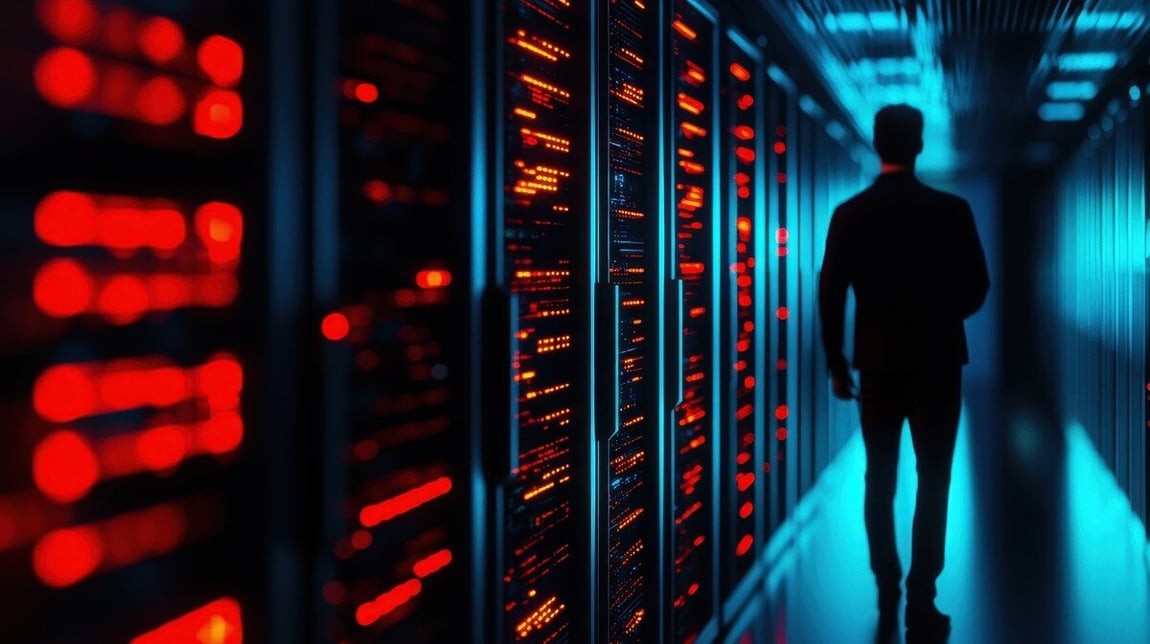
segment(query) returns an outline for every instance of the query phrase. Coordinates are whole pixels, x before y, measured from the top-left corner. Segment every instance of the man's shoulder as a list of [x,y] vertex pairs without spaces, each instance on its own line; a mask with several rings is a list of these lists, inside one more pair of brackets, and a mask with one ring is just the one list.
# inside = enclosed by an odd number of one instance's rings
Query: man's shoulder
[[927,199],[938,205],[938,207],[956,211],[968,210],[970,207],[966,199],[958,195],[934,188],[925,184],[919,183]]

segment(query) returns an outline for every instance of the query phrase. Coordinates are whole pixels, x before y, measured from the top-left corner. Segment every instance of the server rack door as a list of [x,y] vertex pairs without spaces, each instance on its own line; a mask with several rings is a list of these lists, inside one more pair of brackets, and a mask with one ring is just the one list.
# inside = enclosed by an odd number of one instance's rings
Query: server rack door
[[786,198],[786,223],[779,225],[788,241],[788,254],[780,260],[786,267],[782,277],[785,281],[785,297],[778,313],[781,327],[786,329],[785,353],[788,366],[780,413],[776,417],[779,422],[786,424],[781,428],[782,440],[785,445],[786,479],[786,515],[792,515],[801,492],[799,476],[802,470],[800,440],[795,434],[803,417],[796,417],[796,410],[801,414],[800,398],[801,380],[804,369],[799,314],[801,255],[800,245],[802,232],[803,213],[800,207],[800,193],[804,179],[801,170],[800,128],[797,98],[793,93],[787,100],[786,109],[788,127],[787,138],[788,154],[785,174]]
[[760,314],[765,305],[760,299],[762,284],[767,278],[767,264],[759,255],[766,224],[761,217],[764,190],[760,87],[763,74],[759,52],[736,32],[729,32],[724,44],[725,54],[721,100],[724,113],[722,154],[724,158],[723,181],[722,258],[718,267],[730,267],[723,282],[722,323],[724,342],[720,368],[724,404],[721,419],[726,448],[722,450],[722,543],[720,549],[723,571],[722,595],[729,602],[736,597],[757,559],[763,540],[757,520],[765,511],[763,464],[762,393],[766,387],[763,371],[764,326]]
[[262,4],[183,2],[159,14],[118,4],[43,0],[0,7],[0,92],[5,98],[0,130],[0,267],[5,272],[0,333],[3,469],[0,478],[0,572],[5,609],[0,612],[0,627],[7,642],[179,641],[210,625],[234,643],[257,621],[262,560],[251,539],[262,513],[253,443],[264,439],[249,424],[249,385],[260,373],[250,325],[261,309],[249,270],[265,227],[260,113],[262,108],[257,18]]
[[724,274],[717,260],[721,204],[716,188],[716,144],[718,140],[717,71],[717,27],[709,10],[690,0],[678,0],[670,17],[674,104],[674,201],[671,208],[675,243],[672,249],[676,277],[682,280],[683,290],[681,397],[672,414],[671,468],[672,504],[670,532],[673,567],[670,600],[673,614],[672,639],[691,643],[702,635],[714,615],[717,596],[714,559],[716,545],[715,460],[721,442],[718,415],[717,323],[720,317],[717,285]]
[[606,93],[603,123],[606,131],[597,216],[600,242],[596,314],[602,330],[595,335],[603,353],[596,379],[603,387],[596,423],[600,441],[598,462],[602,528],[599,532],[600,600],[600,639],[614,643],[662,640],[661,499],[662,350],[662,251],[661,196],[662,183],[661,40],[662,5],[611,0],[604,11]]
[[508,434],[514,439],[495,448],[506,455],[496,459],[494,480],[501,484],[496,573],[499,586],[497,641],[580,642],[590,638],[589,581],[583,565],[589,558],[591,413],[588,356],[592,351],[588,312],[593,257],[590,237],[589,110],[591,18],[588,8],[525,0],[503,4],[499,39],[503,51],[498,133],[503,137],[497,243],[501,248],[497,283],[506,285],[512,300],[497,305],[509,309],[509,319],[499,315],[487,341],[510,348],[493,363],[510,364],[510,373],[494,374],[493,379],[511,380],[510,395],[495,393],[490,403],[513,411],[490,428],[489,439]]
[[469,633],[468,567],[470,563],[467,508],[470,500],[468,370],[470,254],[470,157],[456,143],[469,140],[468,115],[457,104],[469,102],[469,7],[452,2],[346,1],[316,4],[315,200],[312,285],[319,312],[315,337],[323,336],[321,365],[322,542],[315,570],[320,613],[313,639],[327,641],[462,641]]
[[765,253],[768,264],[767,315],[765,320],[769,323],[767,356],[770,367],[765,421],[767,446],[763,468],[768,490],[768,513],[762,517],[767,538],[771,536],[786,517],[786,468],[784,463],[786,431],[784,422],[788,413],[785,405],[788,362],[786,351],[786,329],[781,319],[786,295],[786,263],[788,235],[784,226],[786,219],[786,180],[787,158],[786,95],[784,89],[773,80],[766,80],[765,136],[770,143],[766,221],[769,238],[769,250]]

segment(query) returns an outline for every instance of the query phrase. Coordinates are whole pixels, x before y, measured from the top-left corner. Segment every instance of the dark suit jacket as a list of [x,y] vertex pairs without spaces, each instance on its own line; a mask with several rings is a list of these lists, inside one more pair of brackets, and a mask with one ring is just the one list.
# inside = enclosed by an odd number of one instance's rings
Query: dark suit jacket
[[843,354],[844,312],[847,287],[853,287],[857,304],[853,366],[859,370],[911,371],[969,363],[964,321],[982,306],[990,285],[984,254],[969,204],[961,198],[926,187],[909,172],[881,175],[872,186],[836,209],[830,225],[819,286],[819,299],[824,345],[831,369],[847,367]]

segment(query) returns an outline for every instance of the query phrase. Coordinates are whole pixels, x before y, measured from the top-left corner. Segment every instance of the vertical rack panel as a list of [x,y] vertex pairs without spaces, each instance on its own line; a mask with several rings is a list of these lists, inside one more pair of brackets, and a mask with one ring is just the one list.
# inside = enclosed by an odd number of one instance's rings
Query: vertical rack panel
[[[510,405],[509,427],[491,426],[488,436],[504,454],[495,458],[495,479],[511,477],[502,490],[499,549],[499,641],[564,642],[587,641],[589,629],[586,529],[588,517],[590,425],[588,359],[591,349],[587,316],[589,256],[588,95],[590,19],[587,9],[543,0],[518,0],[504,4],[501,35],[503,51],[501,123],[504,137],[501,230],[495,242],[502,245],[500,271],[511,297],[509,326],[491,329],[492,336],[505,335],[509,346],[510,376],[513,383],[508,401],[490,400],[491,405]],[[509,432],[513,439],[502,445],[498,435]]]
[[661,579],[660,560],[660,474],[661,318],[660,133],[660,4],[635,0],[609,0],[604,17],[606,94],[603,98],[605,134],[598,219],[600,249],[595,311],[603,330],[595,334],[602,353],[597,378],[604,396],[597,400],[601,501],[600,559],[595,564],[602,573],[598,591],[601,608],[599,638],[612,642],[656,641],[660,638]]
[[[825,381],[821,380],[820,360],[815,331],[817,314],[815,270],[814,197],[821,173],[816,138],[817,121],[807,110],[801,109],[799,113],[798,139],[796,153],[800,165],[797,178],[798,201],[797,218],[791,222],[789,229],[793,236],[792,245],[796,284],[794,315],[792,325],[797,330],[796,349],[799,361],[796,403],[797,414],[793,408],[790,424],[793,437],[797,440],[799,484],[797,495],[800,499],[812,486],[815,475],[815,434],[819,429],[814,391],[819,386],[825,386]],[[804,96],[803,104],[811,100]]]
[[0,7],[0,49],[5,116],[0,125],[0,245],[3,269],[0,398],[5,422],[0,444],[6,463],[0,475],[0,557],[6,601],[0,624],[6,641],[177,641],[215,622],[229,644],[258,631],[260,559],[250,540],[260,519],[256,447],[265,437],[250,421],[251,383],[261,377],[249,316],[260,316],[260,291],[253,277],[266,229],[262,136],[261,42],[255,28],[262,2],[249,7],[192,1],[160,11],[136,10],[127,4],[41,0]]
[[320,313],[314,338],[322,334],[322,516],[321,555],[315,570],[321,617],[311,638],[320,640],[459,641],[469,634],[469,546],[467,510],[470,503],[468,370],[470,254],[470,156],[460,153],[457,141],[469,141],[468,117],[457,105],[470,103],[469,35],[471,31],[468,6],[446,1],[424,2],[345,0],[337,4],[316,4],[315,204],[312,288]]
[[673,430],[670,485],[673,502],[670,519],[672,573],[670,600],[673,614],[673,640],[691,643],[701,636],[714,614],[717,591],[715,579],[714,551],[717,545],[714,520],[719,510],[715,505],[716,459],[720,442],[717,354],[719,309],[717,284],[725,273],[717,263],[721,200],[716,190],[718,123],[716,51],[717,29],[711,13],[690,0],[677,0],[669,18],[671,29],[674,152],[672,219],[674,268],[676,277],[682,281],[681,396],[671,418]]
[[727,267],[722,311],[725,318],[722,328],[726,338],[720,363],[723,379],[724,410],[721,416],[726,447],[723,451],[723,495],[719,510],[723,516],[723,539],[720,550],[724,568],[723,596],[730,599],[753,568],[765,539],[757,524],[766,511],[765,475],[761,474],[765,441],[761,433],[763,413],[762,397],[768,383],[764,377],[765,328],[762,313],[767,305],[759,297],[769,264],[761,256],[761,239],[768,225],[762,218],[764,168],[761,88],[763,73],[759,53],[735,32],[729,32],[725,42],[727,66],[720,72],[723,77],[723,182],[722,257],[719,267]]

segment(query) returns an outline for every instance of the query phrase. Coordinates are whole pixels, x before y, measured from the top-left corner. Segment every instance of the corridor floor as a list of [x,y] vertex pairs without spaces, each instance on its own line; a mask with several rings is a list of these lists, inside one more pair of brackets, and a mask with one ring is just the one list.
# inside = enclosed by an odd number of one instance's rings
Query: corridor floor
[[[1001,442],[973,436],[965,407],[953,472],[945,570],[939,581],[938,606],[954,618],[950,643],[1084,643],[1117,644],[1150,642],[1150,603],[1147,592],[1150,554],[1144,530],[1082,430],[1074,427],[1047,446],[1033,429],[1017,423]],[[795,537],[778,560],[759,597],[762,635],[733,639],[742,643],[753,640],[800,644],[868,644],[874,641],[877,622],[876,598],[862,518],[865,453],[857,431],[796,512],[793,527]],[[911,525],[917,476],[908,431],[905,427],[895,511],[900,559],[909,567]],[[985,454],[990,444],[1006,453],[976,461],[975,454]],[[1018,485],[1002,481],[1034,480],[1036,475],[1052,484]],[[1071,462],[1061,476],[1050,476],[1042,468],[1059,468]],[[1064,457],[1052,458],[1042,450],[1064,450]],[[995,477],[995,463],[1001,463],[1006,473]]]

